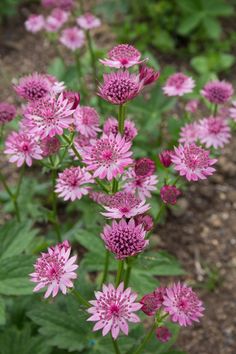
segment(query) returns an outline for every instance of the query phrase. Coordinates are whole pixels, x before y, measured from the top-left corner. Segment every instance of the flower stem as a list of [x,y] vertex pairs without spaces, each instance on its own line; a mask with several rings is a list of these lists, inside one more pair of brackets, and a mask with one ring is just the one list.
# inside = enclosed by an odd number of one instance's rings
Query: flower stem
[[61,234],[58,220],[57,203],[57,197],[55,192],[56,178],[56,170],[53,165],[52,168],[51,172],[52,188],[52,203],[53,221],[54,227],[57,237],[58,242],[62,242]]
[[96,91],[97,83],[97,72],[96,63],[96,59],[92,43],[91,35],[89,30],[87,30],[85,31],[88,47],[90,55],[91,63],[91,64],[93,72],[93,75],[94,87]]
[[91,307],[90,303],[84,298],[78,290],[75,290],[74,287],[72,290],[72,294],[76,297],[78,301],[86,307],[89,308],[87,307]]
[[118,130],[122,136],[124,132],[125,115],[125,105],[123,104],[124,105],[119,105],[118,120]]
[[79,87],[82,93],[82,96],[85,97],[87,96],[87,91],[82,78],[83,78],[83,75],[81,67],[80,52],[76,51],[75,54],[75,60],[77,75],[79,82]]
[[109,263],[110,254],[108,250],[106,250],[105,259],[104,265],[104,269],[102,278],[100,286],[101,288],[102,286],[106,281],[108,273]]
[[115,177],[112,182],[112,193],[116,193],[118,190],[118,182]]
[[132,268],[131,264],[127,262],[127,268],[125,273],[124,284],[125,288],[127,288],[129,283],[131,272]]
[[137,354],[141,353],[143,349],[150,340],[156,327],[156,323],[154,323],[151,329],[144,338],[140,345],[138,347],[133,353],[133,354]]
[[64,133],[62,136],[65,141],[67,142],[69,147],[71,147],[71,148],[78,159],[80,162],[82,159],[73,142],[74,141],[71,141]]
[[155,219],[155,223],[156,225],[159,221],[165,208],[165,204],[163,203],[162,203]]
[[218,108],[218,106],[219,105],[215,104],[213,106],[213,116],[216,117]]
[[124,265],[124,264],[123,260],[119,260],[118,263],[118,267],[116,277],[116,279],[115,283],[116,287],[118,287],[121,281],[123,271]]
[[111,337],[112,342],[113,344],[114,350],[116,354],[121,354],[121,353],[118,346],[117,340],[115,340]]

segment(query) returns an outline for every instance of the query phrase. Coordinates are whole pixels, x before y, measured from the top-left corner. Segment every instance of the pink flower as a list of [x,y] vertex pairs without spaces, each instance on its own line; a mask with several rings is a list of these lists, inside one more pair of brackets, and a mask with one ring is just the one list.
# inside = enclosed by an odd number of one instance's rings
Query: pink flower
[[175,205],[177,201],[177,198],[181,195],[181,191],[177,188],[174,186],[169,185],[165,185],[161,187],[160,194],[162,201],[166,204],[168,204]]
[[4,124],[11,121],[15,118],[16,114],[16,110],[15,106],[6,102],[0,102],[0,124]]
[[31,14],[25,22],[25,27],[27,31],[34,33],[41,31],[44,27],[45,21],[43,16],[41,15],[39,15]]
[[99,18],[96,17],[92,14],[87,12],[87,13],[84,14],[77,18],[77,23],[82,29],[86,30],[90,30],[101,26],[101,22]]
[[[96,139],[87,137],[82,135],[78,135],[80,136],[76,136],[74,140],[74,145],[79,154],[81,155],[85,154],[87,150],[91,149],[94,144],[96,143]],[[78,157],[77,157],[72,149],[70,149],[69,152],[70,155],[74,157],[75,160],[78,160]]]
[[134,196],[133,193],[122,191],[124,192],[118,192],[114,194],[114,195],[110,197],[108,205],[103,205],[103,206],[106,211],[101,214],[105,216],[108,218],[120,219],[124,217],[125,218],[131,218],[139,214],[141,214],[145,213],[149,208],[150,210],[150,206],[149,204],[145,204],[145,200],[142,200],[142,201]]
[[110,200],[111,196],[108,194],[101,192],[90,191],[89,196],[93,201],[99,204],[105,205],[109,205]]
[[64,99],[68,99],[69,104],[70,103],[73,103],[72,107],[71,107],[74,111],[77,108],[80,102],[80,94],[77,92],[68,91],[64,91],[63,93],[63,97]]
[[135,161],[134,171],[137,178],[143,178],[152,176],[156,169],[155,162],[149,158],[141,158]]
[[55,297],[60,289],[64,296],[67,292],[67,288],[72,288],[73,284],[72,280],[76,279],[78,277],[74,271],[79,267],[75,263],[77,256],[70,257],[71,249],[70,245],[68,248],[69,242],[65,242],[49,248],[47,253],[42,253],[40,257],[37,260],[34,266],[34,272],[30,274],[31,280],[33,282],[38,283],[33,291],[36,292],[45,287],[47,287],[47,290],[44,296],[47,299],[52,293],[52,297]]
[[72,27],[70,28],[64,29],[60,38],[60,42],[68,48],[72,50],[73,51],[75,51],[83,46],[85,42],[85,39],[84,32],[76,27]]
[[185,176],[188,181],[196,181],[200,179],[205,179],[209,176],[212,175],[216,168],[210,167],[217,162],[217,159],[212,159],[209,155],[209,151],[202,148],[193,143],[189,145],[179,145],[179,147],[175,147],[174,152],[172,155],[172,162],[175,166],[174,165],[175,170],[179,171],[181,176]]
[[29,101],[35,101],[44,97],[48,96],[52,89],[53,85],[50,81],[47,75],[40,74],[36,73],[32,73],[34,74],[23,77],[19,80],[18,84],[14,86],[14,89],[19,96]]
[[160,162],[161,162],[163,166],[167,168],[171,165],[172,161],[171,160],[171,156],[173,152],[174,151],[168,150],[163,150],[159,155]]
[[100,59],[100,61],[103,65],[116,68],[128,68],[135,65],[140,64],[143,60],[140,61],[141,55],[141,54],[136,48],[131,45],[127,44],[122,44],[115,46],[113,49],[109,51],[108,56],[108,60],[107,58],[103,60]]
[[[124,133],[123,135],[126,141],[132,141],[135,137],[137,134],[137,130],[135,126],[135,123],[130,120],[125,119],[124,129]],[[115,137],[118,133],[118,120],[113,117],[109,117],[105,122],[103,128],[104,133],[107,135],[113,134]]]
[[83,161],[87,166],[88,170],[94,171],[94,177],[98,177],[101,179],[107,178],[110,181],[118,175],[123,173],[125,167],[131,164],[133,160],[131,158],[132,152],[130,151],[131,143],[125,141],[125,137],[123,139],[119,133],[116,137],[112,134],[111,135],[103,137],[95,141],[93,145],[86,151],[82,154]]
[[47,8],[50,7],[52,8],[55,7],[65,10],[67,10],[67,11],[72,9],[74,5],[74,0],[41,0],[41,2],[42,6]]
[[86,137],[96,137],[98,132],[102,130],[99,127],[99,116],[97,112],[94,108],[87,106],[78,106],[74,114],[76,130]]
[[55,136],[57,134],[62,135],[64,129],[69,127],[70,124],[74,122],[73,116],[74,110],[71,109],[73,103],[68,103],[68,99],[63,99],[63,93],[58,98],[54,97],[45,97],[41,99],[34,102],[29,103],[25,110],[24,114],[25,118],[24,123],[29,129],[32,134],[36,134],[42,138]]
[[195,87],[195,83],[193,79],[192,78],[187,76],[182,73],[175,73],[168,78],[164,87],[163,88],[165,95],[170,96],[182,96],[185,94],[190,93],[192,92],[194,87]]
[[111,225],[105,225],[103,232],[101,236],[105,243],[107,249],[115,255],[117,259],[124,259],[128,257],[134,256],[139,253],[143,251],[145,247],[149,244],[149,241],[145,239],[146,232],[141,224],[136,226],[134,219],[130,219],[129,222],[126,222],[125,219],[121,219],[119,222],[113,221]]
[[172,322],[178,322],[180,326],[186,326],[191,325],[194,321],[199,322],[199,318],[203,316],[204,308],[196,293],[189,287],[184,284],[176,283],[178,284],[174,284],[166,289],[166,294],[164,295],[164,299],[163,306],[165,311],[170,314]]
[[192,99],[194,100],[191,100],[186,104],[185,109],[186,111],[191,113],[195,113],[199,105],[199,101],[196,99]]
[[145,231],[151,231],[149,230],[153,229],[154,224],[153,219],[150,215],[146,214],[141,214],[143,215],[139,215],[135,216],[134,221],[135,219],[135,224],[137,225],[142,224]]
[[57,137],[53,136],[55,137],[47,137],[40,141],[40,147],[42,151],[42,155],[45,157],[47,157],[57,153],[60,149],[60,141]]
[[188,143],[186,144],[195,143],[199,138],[199,124],[195,122],[186,124],[182,127],[181,128],[179,142],[182,143]]
[[43,158],[42,155],[42,151],[39,145],[32,136],[29,135],[23,132],[13,132],[7,137],[6,144],[6,148],[4,152],[6,154],[8,154],[12,156],[9,158],[9,162],[14,163],[16,162],[17,166],[17,167],[21,167],[24,163],[24,162],[29,166],[33,165],[32,164],[32,159],[40,160]]
[[101,85],[99,87],[98,95],[104,99],[112,104],[119,105],[123,104],[133,99],[138,95],[141,90],[143,86],[142,82],[139,82],[139,77],[134,74],[131,74],[127,71],[119,71],[103,75],[104,83]]
[[136,302],[137,294],[132,292],[130,288],[124,289],[124,285],[125,284],[121,283],[116,290],[113,285],[109,284],[108,286],[104,285],[102,291],[95,292],[96,300],[90,301],[92,307],[87,310],[92,316],[88,318],[88,321],[93,321],[97,322],[92,330],[95,331],[102,329],[102,335],[104,336],[110,332],[113,338],[116,339],[121,331],[126,335],[128,335],[129,330],[127,322],[132,322],[136,323],[140,321],[139,317],[134,313],[140,309],[142,305]]
[[212,146],[217,149],[218,148],[222,148],[225,144],[229,142],[231,136],[230,132],[230,128],[227,123],[223,118],[219,117],[211,117],[200,120],[199,125],[199,138],[202,144],[205,144],[207,148],[212,147]]
[[230,108],[228,113],[229,113],[230,118],[232,118],[235,122],[236,120],[236,101],[233,101],[232,103],[233,107]]
[[201,91],[201,93],[206,99],[212,103],[217,104],[222,104],[227,103],[233,94],[234,91],[232,86],[230,83],[223,81],[216,81],[218,80],[207,83]]
[[145,65],[146,64],[141,64],[139,67],[139,75],[140,81],[143,81],[144,86],[149,85],[156,81],[159,77],[160,76],[160,72],[156,71],[154,71],[154,69]]
[[164,326],[161,326],[156,329],[156,336],[159,341],[163,343],[168,342],[172,336],[172,335],[168,328]]
[[87,172],[85,168],[75,167],[71,167],[66,169],[61,173],[60,172],[56,184],[55,192],[66,201],[69,200],[73,201],[77,199],[81,199],[83,195],[87,195],[90,189],[88,185],[89,184],[94,182],[93,178],[89,172]]
[[152,192],[158,189],[157,188],[158,179],[156,175],[149,175],[146,177],[140,177],[136,174],[134,169],[130,168],[131,169],[127,170],[123,176],[124,186],[124,190],[137,195],[140,199],[140,200],[144,200],[151,197],[151,192]]
[[160,288],[155,292],[144,295],[140,301],[140,302],[142,305],[142,306],[141,310],[148,316],[154,316],[156,313],[161,307],[163,303],[163,295],[165,291],[165,289],[164,288]]

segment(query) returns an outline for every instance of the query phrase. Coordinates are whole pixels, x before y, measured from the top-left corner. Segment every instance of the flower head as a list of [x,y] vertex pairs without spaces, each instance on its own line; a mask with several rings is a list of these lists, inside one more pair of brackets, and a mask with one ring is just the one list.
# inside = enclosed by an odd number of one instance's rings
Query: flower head
[[160,76],[160,72],[159,71],[155,71],[153,68],[149,67],[144,64],[141,64],[139,67],[139,75],[140,81],[143,81],[144,86],[151,84],[156,81],[159,77]]
[[196,99],[192,99],[194,100],[191,100],[186,104],[185,109],[186,111],[191,113],[195,113],[199,105],[199,101]]
[[[86,154],[87,151],[90,150],[95,143],[96,141],[96,139],[88,137],[85,136],[80,134],[81,135],[76,136],[74,140],[74,145],[77,151],[80,155]],[[72,149],[70,149],[69,152],[70,155],[74,157],[75,160],[79,159],[78,158]]]
[[208,148],[212,146],[215,148],[222,148],[225,144],[229,142],[231,136],[230,132],[230,128],[228,125],[226,120],[220,117],[211,117],[200,120],[199,125],[199,138],[201,143],[206,145],[207,149]]
[[130,150],[131,142],[126,142],[124,138],[123,139],[119,133],[116,137],[112,134],[111,135],[103,137],[95,141],[93,145],[86,150],[82,155],[83,161],[87,166],[88,170],[94,171],[94,177],[98,177],[101,179],[107,178],[110,181],[119,174],[123,173],[125,167],[132,163],[131,157],[132,153]]
[[67,294],[67,288],[72,288],[73,284],[72,280],[76,279],[78,277],[74,271],[79,267],[75,263],[77,256],[70,257],[71,249],[68,241],[62,243],[49,248],[47,253],[42,253],[40,257],[37,260],[34,266],[34,272],[30,274],[31,280],[33,282],[38,283],[33,291],[36,292],[45,287],[48,287],[44,297],[47,298],[52,294],[54,298],[57,294],[60,289],[63,294]]
[[35,101],[47,96],[48,96],[51,91],[53,85],[52,84],[49,79],[47,75],[40,74],[36,73],[32,73],[34,74],[26,76],[20,79],[18,84],[14,86],[14,88],[17,94],[21,97],[29,101]]
[[161,308],[163,301],[163,300],[159,298],[159,296],[154,293],[156,292],[154,292],[144,295],[140,301],[140,302],[142,305],[142,306],[141,310],[148,316],[154,316],[158,309],[159,310]]
[[212,103],[217,104],[222,104],[227,103],[233,94],[233,88],[231,84],[227,82],[223,81],[212,81],[208,83],[207,83],[201,91],[201,93],[206,99]]
[[84,14],[77,18],[77,23],[82,29],[86,30],[90,30],[101,26],[101,22],[99,18],[98,18],[92,14],[87,12],[87,13]]
[[98,132],[102,130],[99,127],[99,116],[97,112],[94,108],[87,106],[78,106],[74,114],[76,130],[86,137],[96,137]]
[[68,91],[64,91],[63,94],[63,98],[68,100],[68,102],[73,104],[71,108],[74,110],[77,108],[80,102],[80,94],[78,92]]
[[[123,176],[124,186],[124,190],[135,194],[136,193],[141,200],[144,200],[151,197],[151,192],[155,191],[157,188],[158,179],[156,175],[149,175],[148,173],[147,177],[140,177],[133,168],[131,168],[127,170]],[[143,172],[144,170],[140,171]]]
[[168,328],[164,326],[161,326],[156,329],[156,336],[159,341],[163,343],[168,342],[172,336],[172,335]]
[[117,259],[123,259],[128,257],[133,256],[143,251],[146,246],[148,245],[149,241],[145,239],[146,231],[145,233],[144,229],[142,225],[143,224],[135,225],[135,220],[131,219],[127,222],[123,218],[119,222],[113,221],[112,225],[105,225],[103,232],[101,236],[105,243],[107,249],[115,255]]
[[165,204],[169,204],[173,205],[176,204],[177,200],[177,198],[181,195],[181,191],[177,188],[175,186],[169,185],[163,185],[160,191],[160,195],[162,200]]
[[195,143],[199,138],[199,124],[195,122],[186,124],[182,127],[181,128],[179,142],[182,143],[186,144]]
[[173,152],[174,151],[168,150],[163,150],[159,155],[160,162],[161,162],[163,166],[167,168],[171,165],[172,161],[171,160],[171,156]]
[[69,17],[69,13],[68,12],[63,10],[60,8],[54,8],[51,13],[46,19],[45,25],[45,29],[50,32],[55,32],[59,30],[67,21]]
[[117,72],[113,72],[108,74],[104,74],[103,79],[104,77],[104,82],[99,87],[98,95],[104,99],[112,104],[119,105],[123,104],[133,99],[138,95],[141,90],[143,86],[142,82],[139,82],[139,77],[134,74],[131,74],[127,71],[119,71]]
[[124,217],[125,218],[131,218],[139,214],[143,214],[144,213],[149,209],[150,209],[150,205],[149,204],[145,204],[145,200],[141,200],[133,195],[133,193],[122,191],[123,192],[118,192],[113,195],[109,199],[108,205],[103,205],[103,206],[106,211],[101,214],[109,218],[120,219]]
[[53,137],[47,137],[41,140],[40,145],[41,151],[42,149],[42,155],[45,157],[47,157],[57,153],[60,149],[60,140],[55,136]]
[[32,136],[23,132],[12,132],[7,138],[5,143],[6,147],[4,153],[10,155],[9,162],[14,163],[16,162],[17,166],[17,167],[21,167],[24,163],[24,162],[29,166],[33,165],[32,164],[32,159],[40,160],[43,158],[42,155],[42,151],[39,145]]
[[84,45],[85,41],[85,37],[84,32],[76,27],[70,27],[72,28],[67,28],[63,30],[60,38],[60,42],[68,48],[74,51],[80,48]]
[[41,0],[41,3],[43,7],[50,8],[54,8],[54,7],[69,11],[70,10],[73,8],[74,4],[74,0]]
[[131,45],[127,44],[121,44],[116,46],[111,50],[110,50],[108,54],[108,58],[107,58],[103,60],[100,59],[100,61],[103,65],[116,68],[128,68],[137,64],[139,64],[143,61],[140,61],[141,55],[141,54],[136,48]]
[[185,176],[188,181],[196,181],[200,179],[205,179],[209,176],[212,175],[215,170],[216,169],[210,166],[214,165],[217,161],[217,159],[213,159],[209,156],[210,152],[200,147],[193,143],[189,145],[180,145],[174,149],[174,153],[172,155],[172,162],[174,165],[175,170],[179,171],[181,176]]
[[180,326],[186,326],[191,325],[194,321],[199,322],[199,318],[203,316],[204,308],[196,293],[189,287],[184,284],[176,283],[178,284],[174,284],[166,289],[166,294],[164,295],[164,299],[163,306],[165,311],[170,314],[172,322],[178,322]]
[[140,322],[139,317],[134,313],[140,309],[142,305],[136,302],[137,294],[133,292],[130,288],[124,289],[124,285],[125,284],[121,283],[116,290],[113,285],[109,284],[108,286],[104,285],[102,291],[95,292],[96,300],[90,301],[92,307],[87,310],[92,316],[87,320],[97,322],[92,330],[95,331],[102,329],[102,335],[104,336],[111,331],[111,334],[114,339],[116,339],[121,331],[126,335],[128,335],[129,330],[127,322]]
[[13,120],[16,115],[16,110],[15,106],[6,102],[0,102],[0,124],[4,124]]
[[135,219],[135,224],[137,225],[142,224],[145,231],[151,231],[149,230],[153,229],[154,224],[153,219],[150,215],[146,214],[141,214],[143,215],[139,215],[135,216],[134,221]]
[[34,33],[41,31],[44,27],[45,23],[44,17],[41,15],[31,14],[25,22],[25,27],[27,31]]
[[[135,127],[135,123],[130,120],[126,119],[125,122],[124,127],[124,131],[123,135],[126,141],[132,141],[135,137],[137,134],[137,128]],[[116,118],[110,117],[105,122],[103,128],[104,133],[107,135],[113,134],[115,137],[118,133],[118,122]]]
[[137,178],[141,178],[150,177],[154,173],[156,169],[155,162],[149,158],[141,158],[135,161],[134,171]]
[[65,200],[69,200],[73,201],[77,199],[81,199],[83,195],[87,195],[90,189],[88,185],[89,184],[94,182],[93,178],[89,172],[87,172],[85,168],[75,167],[71,167],[66,169],[61,173],[60,172],[56,184],[55,190],[57,194]]
[[182,73],[175,73],[168,78],[166,83],[164,87],[163,88],[165,95],[170,96],[182,96],[185,94],[190,93],[192,92],[194,87],[195,87],[195,83],[193,79],[192,78],[187,76]]

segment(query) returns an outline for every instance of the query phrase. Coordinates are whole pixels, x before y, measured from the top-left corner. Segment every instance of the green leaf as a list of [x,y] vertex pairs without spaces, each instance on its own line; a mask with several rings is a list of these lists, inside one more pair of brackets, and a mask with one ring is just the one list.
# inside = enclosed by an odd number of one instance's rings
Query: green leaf
[[204,13],[200,13],[194,13],[190,15],[189,15],[185,18],[182,19],[180,25],[178,29],[178,33],[182,35],[187,35],[198,26],[201,22],[204,16]]
[[130,281],[130,285],[134,290],[138,292],[140,296],[146,294],[144,293],[152,292],[158,285],[158,280],[154,278],[152,274],[148,273],[147,270],[144,270],[136,268],[132,268],[131,276]]
[[66,68],[64,63],[62,59],[58,57],[55,57],[52,62],[48,68],[48,73],[51,75],[55,76],[58,80],[62,80],[66,72]]
[[5,303],[3,298],[1,296],[0,298],[0,325],[4,325],[6,321],[5,307]]
[[84,247],[88,250],[92,251],[92,252],[96,251],[96,253],[101,252],[103,253],[104,251],[104,243],[101,239],[98,233],[81,229],[78,229],[78,231],[76,235],[75,234],[75,239]]
[[216,39],[218,39],[220,36],[222,31],[220,23],[215,19],[213,18],[206,18],[205,20],[204,18],[203,24],[206,32],[209,38]]
[[[96,271],[103,271],[104,267],[105,257],[105,246],[102,251],[98,251],[98,253],[94,248],[94,251],[92,252],[87,252],[81,262],[81,267],[89,272]],[[117,262],[112,254],[111,256],[110,254],[109,266],[109,270],[112,271],[116,270],[117,268]]]

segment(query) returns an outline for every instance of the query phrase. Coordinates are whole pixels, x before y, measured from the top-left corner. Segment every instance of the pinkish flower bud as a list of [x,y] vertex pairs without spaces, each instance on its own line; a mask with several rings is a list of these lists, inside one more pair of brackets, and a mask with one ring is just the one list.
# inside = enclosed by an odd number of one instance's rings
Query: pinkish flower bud
[[58,152],[60,148],[60,140],[56,137],[47,137],[43,139],[40,144],[40,147],[42,151],[42,155],[45,157],[47,157],[52,155]]
[[194,113],[197,109],[199,105],[199,101],[196,99],[192,99],[194,100],[191,100],[186,104],[185,109],[187,112]]
[[156,332],[156,336],[159,341],[164,343],[169,341],[172,336],[172,335],[168,328],[164,326],[159,326],[161,327],[157,328]]
[[162,200],[164,203],[173,205],[176,204],[178,195],[181,195],[181,191],[174,186],[169,185],[165,185],[161,188],[160,193],[160,195]]
[[140,178],[144,178],[150,176],[154,174],[156,168],[155,166],[155,162],[149,158],[141,158],[137,160],[136,160],[135,164],[134,169],[136,176]]
[[142,299],[140,301],[141,304],[143,305],[141,309],[147,316],[154,316],[156,312],[161,306],[161,305],[154,293],[150,293],[145,295],[144,295]]
[[146,64],[141,64],[139,67],[139,75],[140,81],[143,81],[144,86],[151,84],[156,81],[159,77],[160,76],[160,72],[156,71],[154,71],[154,69],[145,65]]
[[68,100],[69,103],[73,103],[72,109],[74,109],[75,110],[78,106],[80,102],[80,94],[78,92],[68,91],[64,91],[63,94],[63,98]]
[[13,120],[16,115],[16,110],[15,106],[6,102],[0,102],[0,124],[4,124]]
[[153,228],[154,224],[153,222],[153,218],[149,215],[141,214],[143,215],[138,215],[135,217],[135,221],[136,225],[141,224],[143,225],[145,231],[149,231]]
[[166,150],[162,151],[159,155],[160,162],[161,162],[163,166],[167,168],[168,167],[171,165],[172,161],[171,162],[171,157],[172,151],[168,150]]

